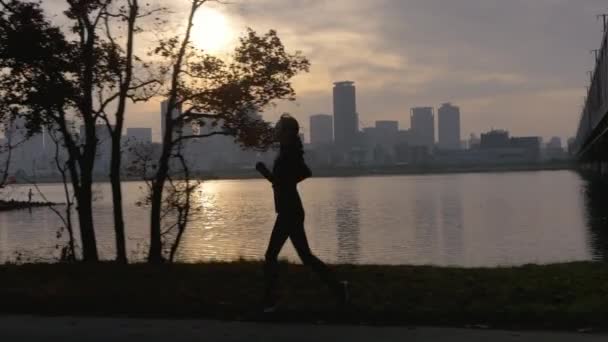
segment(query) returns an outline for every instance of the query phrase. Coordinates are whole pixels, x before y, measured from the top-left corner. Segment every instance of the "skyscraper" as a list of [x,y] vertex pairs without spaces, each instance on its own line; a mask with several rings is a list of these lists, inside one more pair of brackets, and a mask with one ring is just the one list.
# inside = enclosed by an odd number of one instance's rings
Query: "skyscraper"
[[334,82],[333,95],[334,125],[334,139],[337,147],[343,150],[348,150],[357,145],[357,139],[359,134],[358,116],[356,106],[356,94],[354,82],[348,81]]
[[321,114],[316,115],[312,115],[310,118],[310,144],[319,146],[317,145],[331,144],[333,141],[333,119],[331,115]]
[[438,147],[443,150],[457,150],[461,148],[461,144],[460,139],[461,135],[460,128],[460,108],[449,103],[444,103],[438,110]]
[[432,107],[417,107],[411,109],[411,127],[410,131],[411,143],[412,146],[422,146],[426,147],[428,152],[432,152],[435,142],[434,115],[434,111]]

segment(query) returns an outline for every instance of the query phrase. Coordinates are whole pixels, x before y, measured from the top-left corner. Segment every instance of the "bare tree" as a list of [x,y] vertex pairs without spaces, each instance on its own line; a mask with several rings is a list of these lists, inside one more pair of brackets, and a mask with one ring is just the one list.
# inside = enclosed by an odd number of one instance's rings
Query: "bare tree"
[[201,183],[199,180],[192,180],[190,176],[190,172],[185,159],[180,150],[176,156],[182,170],[177,173],[178,180],[171,176],[168,177],[168,188],[164,200],[164,205],[163,210],[166,224],[165,230],[161,233],[163,237],[163,249],[168,249],[168,255],[167,260],[171,263],[173,263],[184,234],[189,223],[192,213],[199,211],[200,207],[192,205],[195,192],[199,187]]
[[62,254],[62,260],[67,261],[77,261],[76,245],[73,226],[72,213],[74,202],[74,196],[70,192],[69,188],[68,169],[67,163],[62,156],[63,147],[57,132],[51,131],[48,135],[54,143],[54,163],[57,170],[61,176],[65,201],[64,213],[62,214],[52,206],[51,208],[58,216],[62,220],[63,224],[68,233],[68,243],[67,248],[64,248]]
[[[180,143],[188,139],[209,137],[215,135],[232,135],[243,147],[264,148],[270,144],[272,135],[269,124],[251,114],[260,112],[275,100],[282,99],[293,100],[296,95],[290,84],[291,78],[301,71],[308,71],[309,62],[298,53],[288,54],[274,30],[261,36],[250,29],[240,41],[240,45],[236,48],[230,62],[225,62],[194,48],[190,42],[193,19],[197,11],[208,1],[204,0],[193,0],[188,17],[186,31],[183,36],[162,41],[153,53],[167,59],[171,65],[165,69],[170,75],[170,82],[166,91],[168,115],[164,119],[165,132],[162,138],[162,150],[157,165],[156,174],[152,183],[150,241],[149,262],[158,263],[163,261],[161,221],[163,193],[167,181],[170,176],[170,161]],[[204,133],[175,136],[175,131],[185,125],[197,124],[201,126],[211,126],[211,131]]]
[[[116,79],[118,91],[105,98],[107,92],[104,88],[99,89],[100,102],[107,104],[117,101],[113,124],[103,108],[101,117],[105,122],[111,137],[111,154],[110,179],[112,191],[115,235],[117,255],[116,260],[121,263],[127,263],[127,258],[121,186],[122,136],[127,105],[127,101],[137,102],[149,100],[155,93],[153,87],[161,82],[151,76],[144,80],[138,78],[135,74],[136,62],[142,61],[135,54],[135,34],[142,30],[136,26],[138,20],[163,11],[163,8],[141,11],[138,0],[128,0],[112,12],[110,8],[104,13],[103,18],[107,42],[104,47],[107,51],[109,71]],[[120,23],[126,23],[124,48],[119,44],[112,27],[116,20]],[[148,69],[148,64],[140,63],[140,69]]]

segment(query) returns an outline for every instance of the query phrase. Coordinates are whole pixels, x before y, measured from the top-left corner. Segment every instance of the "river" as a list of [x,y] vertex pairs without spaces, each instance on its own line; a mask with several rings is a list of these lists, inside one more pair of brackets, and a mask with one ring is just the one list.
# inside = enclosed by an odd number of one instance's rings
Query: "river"
[[[425,264],[473,267],[604,259],[608,254],[608,221],[602,208],[608,197],[603,190],[592,186],[577,173],[569,171],[484,173],[337,178],[313,178],[301,183],[300,190],[306,211],[306,228],[311,247],[318,256],[331,263],[374,264]],[[193,217],[178,255],[179,261],[190,262],[263,258],[275,216],[271,188],[264,180],[217,180],[203,182],[197,192],[195,202],[200,209]],[[57,232],[62,222],[47,208],[0,213],[0,261],[52,260],[58,256],[57,245],[63,243],[65,236],[57,238]],[[149,210],[135,205],[142,197],[142,182],[124,182],[123,186],[129,254],[132,260],[141,260],[146,254],[149,221]],[[100,255],[104,258],[112,258],[114,254],[112,209],[109,183],[97,183],[95,189],[94,212]],[[42,184],[39,189],[51,200],[63,202],[60,184]],[[6,189],[2,195],[6,198],[26,199],[30,186],[18,185]],[[289,242],[281,256],[295,262],[299,259]]]

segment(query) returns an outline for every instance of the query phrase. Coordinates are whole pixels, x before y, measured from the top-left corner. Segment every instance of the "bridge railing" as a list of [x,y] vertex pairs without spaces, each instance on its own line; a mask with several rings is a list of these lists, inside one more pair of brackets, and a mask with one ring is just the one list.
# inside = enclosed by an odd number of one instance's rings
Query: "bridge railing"
[[598,53],[595,68],[591,78],[591,82],[581,115],[573,148],[579,156],[583,153],[596,135],[598,129],[604,129],[598,126],[608,113],[608,31],[603,36],[602,46]]

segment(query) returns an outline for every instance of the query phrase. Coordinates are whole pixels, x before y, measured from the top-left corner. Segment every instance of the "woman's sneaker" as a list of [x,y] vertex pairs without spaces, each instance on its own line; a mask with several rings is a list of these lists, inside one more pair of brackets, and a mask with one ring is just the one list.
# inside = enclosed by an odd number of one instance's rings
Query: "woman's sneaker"
[[263,302],[262,306],[262,311],[264,314],[268,314],[276,312],[278,307],[277,300],[274,298],[265,298]]
[[277,309],[277,304],[272,304],[270,305],[265,305],[263,308],[263,312],[264,314],[268,314],[275,313]]

